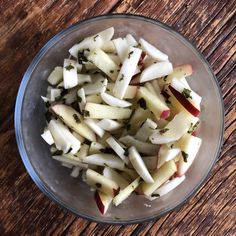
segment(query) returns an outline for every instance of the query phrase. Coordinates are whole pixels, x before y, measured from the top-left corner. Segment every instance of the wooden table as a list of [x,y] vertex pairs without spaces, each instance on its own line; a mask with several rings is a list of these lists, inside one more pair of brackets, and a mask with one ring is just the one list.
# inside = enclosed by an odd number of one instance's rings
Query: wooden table
[[[144,1],[140,0],[101,0],[65,1],[47,0],[30,1],[22,0],[18,1],[2,0],[0,6],[0,112],[1,125],[0,140],[0,235],[98,235],[199,235],[236,235],[236,187],[235,183],[236,175],[235,143],[236,137],[236,111],[235,107],[236,95],[236,72],[235,68],[236,30],[236,0],[149,0]],[[78,21],[94,16],[112,12],[117,13],[130,13],[144,15],[164,22],[180,32],[197,46],[207,59],[211,65],[222,89],[225,107],[226,122],[225,126],[224,143],[220,158],[213,170],[209,179],[188,203],[180,209],[166,215],[158,220],[146,223],[126,226],[120,226],[104,225],[91,222],[76,217],[72,214],[63,210],[43,195],[30,178],[24,167],[17,149],[14,132],[13,117],[16,94],[24,72],[39,49],[56,33]]]

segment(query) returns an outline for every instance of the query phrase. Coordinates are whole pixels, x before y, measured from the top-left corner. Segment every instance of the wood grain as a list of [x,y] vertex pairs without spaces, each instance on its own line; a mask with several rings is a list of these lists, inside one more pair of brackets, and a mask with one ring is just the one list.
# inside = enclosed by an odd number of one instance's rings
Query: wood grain
[[[0,159],[0,235],[152,235],[236,235],[236,187],[235,183],[236,173],[235,145],[236,137],[236,110],[235,106],[236,96],[236,72],[235,68],[236,62],[236,0],[230,0],[178,0],[174,1],[168,0],[107,0],[65,1],[43,0],[35,1],[29,0],[12,1],[2,0],[0,6],[0,84],[0,124],[0,148],[1,152]],[[216,164],[208,180],[188,203],[179,209],[157,220],[145,223],[126,226],[120,226],[104,225],[91,222],[76,217],[72,214],[61,209],[42,194],[30,178],[22,164],[15,141],[13,119],[14,105],[17,91],[24,72],[39,49],[54,35],[61,30],[80,20],[110,12],[117,13],[129,13],[147,16],[166,23],[186,36],[204,55],[211,65],[221,87],[225,106],[225,127],[224,142],[220,158]]]

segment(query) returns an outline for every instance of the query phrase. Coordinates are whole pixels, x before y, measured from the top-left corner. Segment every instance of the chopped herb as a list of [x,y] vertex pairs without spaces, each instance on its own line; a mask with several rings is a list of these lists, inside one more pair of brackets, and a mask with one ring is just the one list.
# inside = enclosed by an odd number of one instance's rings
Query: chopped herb
[[133,51],[131,51],[128,55],[128,59],[130,59],[131,55],[135,52]]
[[126,129],[127,131],[131,129],[131,124],[127,124]]
[[144,181],[142,180],[144,179],[140,178],[139,183],[140,184]]
[[108,87],[107,89],[108,93],[110,90]]
[[163,128],[165,129],[162,129],[158,132],[161,134],[163,134],[169,130],[168,128]]
[[82,99],[79,95],[78,97],[78,102],[81,103],[82,101]]
[[191,98],[192,100],[192,96],[190,95],[191,91],[191,90],[184,88],[183,92],[182,90],[182,95],[186,98]]
[[83,110],[83,116],[90,116],[90,115],[89,111],[85,110]]
[[153,193],[151,196],[152,197],[160,197],[160,195],[158,194]]
[[78,53],[78,62],[79,64],[83,64],[83,62],[88,62],[88,60],[86,56],[84,54],[84,50],[80,51]]
[[47,101],[46,103],[45,101],[45,105],[48,109],[50,107],[50,103]]
[[94,55],[97,55],[96,51],[95,53],[94,51]]
[[103,163],[105,167],[110,167],[105,163]]
[[186,152],[182,151],[181,150],[182,157],[183,155],[184,162],[187,162],[188,154]]
[[48,110],[45,114],[45,117],[48,123],[49,123],[52,117],[52,115]]
[[124,74],[122,74],[120,79],[118,80],[121,81],[124,79]]
[[110,70],[110,73],[114,73],[114,70]]
[[170,104],[172,103],[168,100],[164,101],[167,103],[165,104]]
[[74,65],[73,67],[71,64],[65,67],[65,69],[69,71],[72,69],[74,69]]
[[67,153],[70,153],[72,150],[72,148],[70,147]]
[[95,183],[95,184],[97,188],[101,188],[103,186],[99,183]]
[[96,41],[96,38],[100,36],[99,35],[95,35],[93,38],[94,41]]
[[195,131],[198,126],[200,122],[198,120],[194,126],[192,122],[190,125],[190,129],[188,131],[189,134],[191,134]]
[[144,109],[145,111],[147,107],[146,105],[146,102],[144,98],[140,98],[137,103],[141,106],[140,107]]
[[73,118],[75,119],[76,123],[81,123],[81,122],[77,114],[73,114]]
[[90,52],[90,49],[88,48],[84,50],[86,50],[86,51]]
[[56,156],[64,154],[63,153],[63,151],[61,150],[57,150],[54,152],[52,152],[52,155]]
[[164,76],[163,79],[165,83],[167,81],[167,77],[169,76]]
[[116,217],[115,215],[114,219],[118,220],[122,219],[120,217]]
[[140,128],[144,125],[145,121],[143,121],[140,126]]
[[129,153],[128,149],[125,149],[124,155],[127,156],[129,155]]
[[120,69],[117,69],[117,72],[120,72]]
[[174,143],[173,145],[172,143],[170,147],[173,148],[174,147]]

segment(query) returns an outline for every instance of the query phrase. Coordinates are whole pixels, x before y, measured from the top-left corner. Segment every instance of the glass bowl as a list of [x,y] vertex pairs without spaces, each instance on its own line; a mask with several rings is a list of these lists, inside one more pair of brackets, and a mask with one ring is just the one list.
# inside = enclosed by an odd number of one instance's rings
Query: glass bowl
[[[171,28],[160,22],[144,17],[132,15],[116,14],[95,17],[78,23],[62,31],[52,38],[40,51],[33,60],[25,73],[18,92],[15,111],[15,126],[17,143],[24,164],[28,172],[41,191],[64,208],[86,219],[98,222],[114,224],[125,224],[138,223],[160,217],[165,214],[180,206],[194,194],[207,178],[220,152],[224,127],[224,112],[222,98],[217,81],[212,72],[209,65],[202,55],[195,49],[193,45],[182,36]],[[157,200],[150,202],[142,196],[133,195],[117,207],[112,206],[104,217],[98,210],[94,198],[94,194],[84,182],[69,176],[70,170],[62,166],[50,157],[49,147],[40,136],[46,124],[44,115],[45,109],[40,95],[45,95],[47,86],[46,79],[52,69],[58,65],[62,65],[64,57],[68,57],[68,49],[75,43],[85,37],[111,26],[115,26],[115,36],[125,36],[128,32],[138,38],[142,37],[149,41],[168,54],[171,62],[175,65],[187,63],[193,66],[194,73],[188,81],[195,91],[203,97],[201,119],[201,124],[199,135],[203,142],[197,157],[188,172],[186,180],[177,188],[170,193]]]

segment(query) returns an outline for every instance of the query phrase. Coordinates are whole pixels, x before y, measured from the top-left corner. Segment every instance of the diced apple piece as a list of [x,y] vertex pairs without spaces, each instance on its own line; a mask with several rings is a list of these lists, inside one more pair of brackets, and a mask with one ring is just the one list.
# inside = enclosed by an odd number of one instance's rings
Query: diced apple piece
[[47,80],[48,80],[48,82],[52,85],[56,85],[60,83],[63,79],[63,68],[58,66],[56,67],[55,67],[53,71],[50,74]]
[[73,88],[69,90],[69,92],[64,95],[62,99],[65,103],[65,104],[69,105],[76,101],[77,99],[77,94],[76,96],[77,90],[77,88]]
[[158,161],[157,155],[153,156],[147,156],[143,157],[143,160],[148,170],[152,171],[157,169],[157,165]]
[[54,144],[54,140],[51,133],[48,129],[45,129],[43,133],[42,135],[41,133],[41,137],[50,145]]
[[130,116],[132,112],[132,110],[127,108],[123,108],[113,107],[107,105],[103,105],[94,103],[87,103],[85,107],[85,116],[86,118],[99,119],[128,119]]
[[151,155],[156,155],[158,153],[159,147],[156,145],[148,143],[143,142],[136,139],[132,136],[128,135],[123,137],[122,137],[118,140],[120,141],[128,147],[134,146],[140,152],[144,154]]
[[91,142],[89,150],[89,153],[90,155],[100,153],[102,149],[103,149],[107,148],[103,145],[97,142]]
[[130,161],[132,164],[137,173],[139,174],[144,181],[148,183],[152,183],[154,182],[153,179],[150,174],[142,158],[135,147],[134,148],[133,146],[129,148],[129,157]]
[[129,46],[137,46],[138,44],[138,43],[134,37],[130,34],[127,34],[125,38]]
[[183,77],[178,80],[186,87],[184,88],[191,89],[186,79],[184,78],[186,77]]
[[174,189],[182,183],[185,179],[185,175],[184,175],[180,177],[177,177],[162,185],[161,187],[154,191],[152,195],[150,196],[156,197],[160,197],[168,193]]
[[157,80],[152,80],[151,83],[157,95],[161,101],[165,103],[165,99],[163,95],[161,93],[161,89],[160,88]]
[[86,96],[86,101],[90,103],[95,103],[99,104],[102,103],[102,99],[100,95],[101,94],[91,94],[93,95]]
[[152,134],[153,130],[157,128],[157,124],[153,121],[151,119],[147,119],[140,128],[136,134],[135,137],[136,138],[139,140],[144,142],[148,140],[149,136]]
[[178,148],[171,148],[166,145],[161,145],[161,146],[158,153],[158,163],[157,167],[160,168],[164,163],[173,159],[180,153],[180,149]]
[[50,91],[50,101],[53,102],[57,100],[59,97],[60,99],[61,93],[61,89],[56,88],[52,88]]
[[101,93],[101,97],[105,103],[106,103],[111,106],[118,107],[128,107],[132,105],[132,103],[126,101],[118,98],[114,97],[113,96],[106,93]]
[[[119,56],[118,56],[115,54],[108,54],[108,56],[116,63],[114,64],[120,65],[121,64],[121,60],[120,60]],[[113,43],[113,45],[114,45],[114,44]]]
[[81,115],[71,107],[61,104],[57,104],[51,107],[51,109],[58,115],[61,120],[73,130],[76,132],[77,132],[82,136],[91,141],[96,141],[96,137],[92,130],[85,124],[84,123],[81,118]]
[[157,96],[157,94],[154,88],[151,83],[152,82],[146,82],[144,85],[144,87],[148,89],[150,93],[151,92],[154,96]]
[[113,198],[113,203],[116,207],[117,206],[120,204],[131,195],[132,191],[133,193],[135,189],[139,186],[142,181],[140,177],[138,177],[138,178],[134,180],[131,184],[126,187],[125,189],[121,190],[117,196]]
[[127,39],[118,38],[117,39],[113,39],[112,42],[113,42],[116,49],[118,55],[121,61],[123,62],[127,54],[128,49],[129,45],[126,40]]
[[103,43],[101,47],[102,50],[107,53],[113,53],[117,50],[116,49],[113,42],[111,41],[107,41]]
[[63,76],[64,88],[67,89],[72,88],[78,85],[78,78],[77,74],[76,61],[69,59],[64,59],[63,72]]
[[122,189],[123,189],[129,185],[129,182],[124,178],[116,171],[111,168],[107,167],[105,167],[103,171],[103,175],[108,178],[112,180],[118,184],[121,190]]
[[170,178],[177,170],[175,162],[172,160],[168,162],[167,162],[159,169],[158,169],[152,173],[152,177],[154,181],[154,183],[148,183],[144,182],[141,186],[143,193],[148,196],[151,196],[154,191],[164,183],[168,180],[170,179]]
[[52,156],[53,159],[61,162],[69,164],[73,166],[78,166],[84,169],[87,169],[88,167],[88,165],[79,161],[79,160],[72,159],[62,155],[63,156],[59,156],[59,155],[57,156]]
[[95,193],[95,200],[99,210],[100,211],[102,215],[106,214],[107,211],[111,203],[113,198],[111,197],[113,196],[110,196],[102,192],[97,190]]
[[86,95],[97,94],[105,92],[106,90],[107,85],[108,81],[107,79],[100,79],[98,80],[94,83],[84,85],[83,87],[85,94]]
[[83,143],[82,145],[81,143],[81,147],[79,151],[80,152],[78,152],[75,154],[74,155],[75,158],[78,158],[82,163],[83,158],[88,155],[89,147],[88,145]]
[[94,119],[84,119],[84,123],[92,130],[100,137],[104,137],[103,136],[105,133],[105,131],[99,126],[97,124],[98,121]]
[[[158,131],[153,131],[153,133],[149,138],[152,143],[157,144],[161,144],[159,141],[161,135],[170,142],[175,141],[179,139],[188,131],[191,126],[196,124],[199,120],[199,119],[186,112],[183,111],[179,113],[164,127],[164,128]],[[166,142],[161,142],[164,143]]]
[[119,66],[115,64],[115,63],[105,52],[98,48],[97,48],[89,54],[88,59],[89,60],[91,61],[101,70],[113,80],[115,80],[117,77],[119,69]]
[[140,83],[142,83],[158,78],[165,76],[171,73],[173,69],[172,64],[169,62],[161,62],[153,64],[148,67],[144,69],[140,76]]
[[169,137],[163,136],[159,131],[161,130],[156,130],[149,136],[149,140],[154,144],[164,144],[169,143],[177,140],[176,139],[175,137]]
[[109,145],[120,158],[127,164],[129,164],[129,160],[127,156],[125,154],[125,150],[116,139],[111,136],[112,137],[109,137],[106,141]]
[[159,61],[168,61],[168,55],[165,54],[159,50],[154,46],[149,43],[145,40],[141,38],[139,41],[139,44],[140,42],[142,48],[146,53],[147,54],[154,59],[158,60]]
[[138,62],[142,52],[143,51],[139,49],[131,46],[128,48],[128,52],[117,77],[113,91],[114,96],[119,97],[117,98],[123,99],[129,84],[133,75],[134,75],[136,66],[138,65]]
[[176,143],[176,146],[180,148],[181,150],[181,157],[178,163],[177,169],[177,175],[180,176],[184,175],[187,171],[193,162],[198,152],[202,142],[203,141],[199,138],[194,136],[187,133]]
[[78,81],[78,85],[81,85],[85,83],[91,83],[92,80],[90,75],[86,74],[77,74]]
[[105,154],[95,154],[84,157],[83,160],[84,163],[97,165],[102,166],[106,166],[117,169],[121,170],[124,169],[124,162],[119,158],[116,156],[112,154],[107,154],[103,153]]
[[[123,99],[132,99],[136,96],[137,90],[137,86],[128,85],[127,89],[124,95]],[[107,92],[112,94],[113,96],[113,91],[112,93],[115,84],[111,83],[108,83],[107,88]],[[109,88],[109,92],[108,90]]]
[[97,124],[99,126],[104,130],[109,131],[113,131],[121,128],[122,126],[123,128],[123,124],[113,120],[109,119],[104,119],[100,120]]
[[105,41],[107,41],[111,40],[114,34],[114,27],[110,27],[102,31],[97,34],[98,35]]
[[170,111],[169,107],[162,102],[157,96],[155,96],[147,90],[148,89],[144,87],[140,87],[138,90],[137,94],[137,98],[140,99],[144,99],[146,104],[146,105],[150,111],[152,111],[157,119],[158,121],[160,118],[165,119],[169,116],[170,112]]
[[82,144],[85,140],[86,139],[74,131],[72,133],[74,137],[75,135],[75,139],[76,137]]
[[83,88],[80,88],[77,93],[78,100],[80,111],[83,111],[86,104],[86,100],[85,93]]
[[118,184],[111,180],[96,172],[94,170],[88,169],[86,172],[86,183],[90,186],[110,196],[115,196],[119,190],[119,188]]

